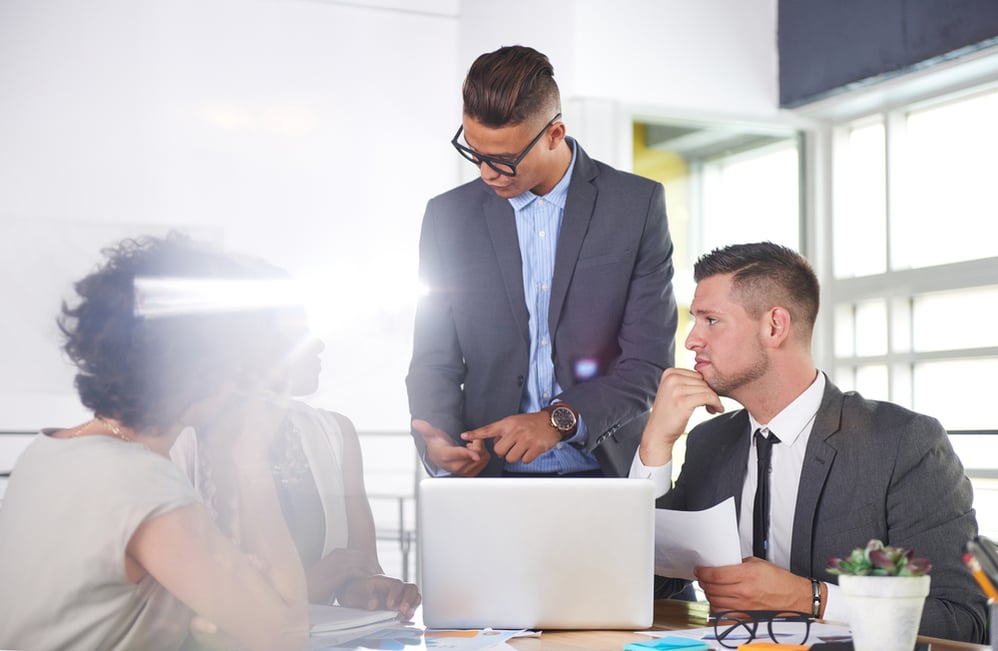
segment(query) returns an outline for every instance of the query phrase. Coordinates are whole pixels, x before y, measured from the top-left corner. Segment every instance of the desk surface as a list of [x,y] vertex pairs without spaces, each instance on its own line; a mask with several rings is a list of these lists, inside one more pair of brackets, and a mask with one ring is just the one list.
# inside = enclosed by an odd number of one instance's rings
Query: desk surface
[[[546,631],[538,638],[519,638],[507,642],[518,651],[621,651],[625,643],[649,639],[629,631]],[[704,602],[695,603],[667,600],[660,600],[655,602],[655,611],[653,629],[662,630],[676,630],[702,627],[707,625],[708,605]],[[918,640],[931,642],[931,651],[989,651],[991,647],[923,637]]]

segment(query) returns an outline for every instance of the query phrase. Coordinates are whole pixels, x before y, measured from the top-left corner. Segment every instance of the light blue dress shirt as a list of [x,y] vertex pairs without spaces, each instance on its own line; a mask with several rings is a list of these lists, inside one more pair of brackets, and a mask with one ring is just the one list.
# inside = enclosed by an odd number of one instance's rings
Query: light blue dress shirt
[[[540,197],[529,191],[508,200],[514,210],[522,263],[522,271],[526,306],[529,314],[530,358],[524,394],[520,407],[521,413],[538,412],[562,392],[555,376],[549,322],[550,290],[553,276],[557,244],[570,182],[576,159],[574,141],[568,139],[572,152],[572,160],[564,176],[548,194]],[[580,416],[578,429],[571,439],[560,443],[530,463],[506,463],[506,469],[515,472],[550,472],[567,473],[598,469],[600,465],[594,457],[571,443],[581,443],[585,441],[587,429]]]

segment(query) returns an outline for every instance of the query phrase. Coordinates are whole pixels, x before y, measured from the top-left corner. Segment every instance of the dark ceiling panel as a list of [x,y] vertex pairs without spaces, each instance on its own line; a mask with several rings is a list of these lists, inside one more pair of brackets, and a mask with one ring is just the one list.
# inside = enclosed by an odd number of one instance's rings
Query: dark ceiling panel
[[822,98],[837,92],[946,60],[961,54],[998,43],[998,0],[779,0],[778,34],[781,107],[792,107]]

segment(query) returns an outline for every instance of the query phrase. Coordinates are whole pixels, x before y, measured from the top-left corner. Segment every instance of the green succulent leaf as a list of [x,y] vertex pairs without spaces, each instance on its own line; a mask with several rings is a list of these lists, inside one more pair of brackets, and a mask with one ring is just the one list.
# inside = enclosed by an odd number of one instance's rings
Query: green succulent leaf
[[877,539],[869,540],[865,548],[856,548],[845,558],[836,557],[829,560],[827,565],[828,573],[838,575],[877,576],[923,576],[931,570],[931,564],[927,559],[914,556],[913,550],[890,546]]

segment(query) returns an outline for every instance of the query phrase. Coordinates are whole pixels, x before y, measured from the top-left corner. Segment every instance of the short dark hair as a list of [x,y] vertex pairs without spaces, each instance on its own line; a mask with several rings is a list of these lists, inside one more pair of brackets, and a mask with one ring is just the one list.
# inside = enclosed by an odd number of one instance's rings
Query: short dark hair
[[62,348],[78,368],[75,383],[81,402],[98,416],[115,419],[128,427],[141,430],[157,429],[161,432],[176,424],[191,405],[215,394],[238,367],[240,352],[232,336],[234,315],[226,312],[188,311],[154,318],[143,313],[142,299],[136,295],[136,278],[170,279],[175,278],[240,278],[240,266],[233,258],[176,233],[163,238],[145,237],[125,240],[102,251],[105,261],[93,272],[73,285],[79,300],[72,308],[64,301],[58,323],[65,340]]
[[804,324],[809,335],[814,326],[819,308],[820,290],[818,279],[809,262],[800,254],[791,248],[767,242],[732,245],[716,249],[700,257],[694,265],[694,278],[697,283],[714,275],[733,274],[733,290],[739,301],[754,318],[775,305],[780,305],[789,310],[793,319]]
[[501,47],[496,51],[480,55],[471,66],[464,81],[463,90],[464,114],[490,128],[497,128],[519,124],[543,114],[543,121],[548,121],[560,112],[560,93],[554,78],[554,69],[546,56],[530,47],[517,45]]

